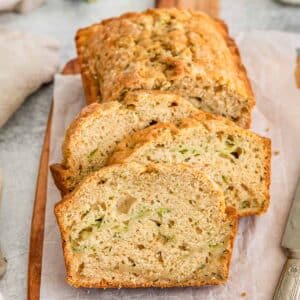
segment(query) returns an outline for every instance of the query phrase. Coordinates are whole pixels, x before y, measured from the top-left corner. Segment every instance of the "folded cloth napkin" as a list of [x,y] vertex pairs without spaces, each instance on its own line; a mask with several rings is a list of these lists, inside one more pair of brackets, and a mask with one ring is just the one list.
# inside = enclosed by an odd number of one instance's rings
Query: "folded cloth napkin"
[[18,108],[27,97],[35,91],[43,84],[51,81],[58,68],[59,56],[58,51],[59,47],[57,41],[46,38],[38,38],[19,32],[14,31],[6,28],[0,27],[0,115],[0,128]]
[[25,13],[29,12],[39,6],[43,1],[44,0],[0,0],[0,11],[16,11],[21,13]]

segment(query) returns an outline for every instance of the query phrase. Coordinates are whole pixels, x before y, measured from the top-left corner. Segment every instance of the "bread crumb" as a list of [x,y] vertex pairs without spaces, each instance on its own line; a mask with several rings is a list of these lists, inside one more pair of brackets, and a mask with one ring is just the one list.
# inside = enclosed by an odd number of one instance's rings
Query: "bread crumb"
[[268,132],[270,131],[270,128],[266,128],[265,131]]
[[245,292],[243,292],[239,295],[242,297],[246,297],[247,293]]
[[277,150],[272,153],[276,156],[277,156],[281,153]]
[[[151,268],[155,268],[158,279],[162,278],[167,281],[169,286],[175,286],[186,285],[187,276],[195,279],[195,285],[200,286],[205,279],[206,283],[222,284],[227,273],[237,217],[235,210],[223,211],[224,199],[212,182],[203,174],[194,170],[192,166],[156,164],[156,172],[146,173],[148,166],[135,163],[127,163],[120,165],[115,165],[101,170],[91,177],[92,186],[96,188],[94,192],[88,187],[84,187],[79,193],[77,198],[71,198],[74,202],[66,205],[61,203],[54,208],[62,232],[69,248],[67,253],[72,258],[66,262],[67,269],[71,271],[68,283],[81,287],[107,287],[122,288],[125,284],[129,287],[142,287],[146,281],[150,269],[147,264],[142,268],[142,261],[151,262]],[[182,265],[182,261],[178,259],[178,251],[183,260],[189,249],[197,249],[200,234],[194,229],[196,224],[202,228],[209,228],[211,235],[200,241],[207,246],[203,252],[203,258],[211,257],[209,263],[204,259],[199,261],[195,260],[191,263]],[[115,216],[116,205],[111,205],[111,196],[116,204],[128,199],[135,199],[133,211],[125,218],[121,215]],[[103,277],[107,275],[100,271],[105,265],[99,260],[96,252],[99,247],[103,250],[106,259],[104,263],[108,262],[113,266],[109,280],[103,284]],[[166,224],[173,220],[174,224],[181,219],[187,227],[171,226],[165,231],[161,225]],[[194,208],[203,205],[210,208],[193,215]],[[156,280],[150,286],[157,287],[163,286],[164,281]],[[181,268],[175,278],[172,271],[177,264]],[[160,237],[148,245],[148,236],[156,237]],[[73,258],[80,259],[80,264],[74,268]],[[195,201],[190,205],[186,205],[186,196]],[[108,179],[105,184],[96,185],[102,178]],[[120,186],[125,193],[120,194],[116,188]],[[164,257],[163,252],[156,249],[164,249],[168,255]],[[140,257],[139,261],[134,258],[136,251]],[[101,202],[105,203],[106,211],[101,208]],[[80,201],[84,201],[85,206],[79,208]],[[112,222],[108,221],[111,214],[115,217]],[[101,226],[105,226],[105,233],[100,231]],[[182,209],[187,210],[183,217],[181,213]],[[179,249],[175,252],[171,250],[174,246]],[[97,197],[100,201],[95,202],[93,197]],[[140,247],[147,248],[147,252],[143,251]],[[176,192],[176,202],[172,201]],[[126,240],[130,236],[130,245]],[[189,235],[182,235],[183,230]],[[147,225],[156,220],[152,226]],[[144,191],[140,195],[141,186]],[[189,197],[189,193],[197,197]],[[90,233],[97,231],[99,235]],[[211,214],[215,218],[208,218]],[[127,225],[130,220],[130,229]],[[216,237],[213,241],[210,236]],[[187,240],[188,244],[181,241]],[[215,241],[224,241],[220,243]]]

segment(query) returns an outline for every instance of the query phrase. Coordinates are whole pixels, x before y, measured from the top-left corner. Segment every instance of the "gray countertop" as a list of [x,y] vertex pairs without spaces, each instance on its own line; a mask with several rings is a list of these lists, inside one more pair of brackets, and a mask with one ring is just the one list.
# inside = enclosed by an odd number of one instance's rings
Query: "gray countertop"
[[[0,290],[7,299],[26,299],[28,249],[29,245],[29,236],[33,202],[35,191],[35,186],[41,148],[52,95],[52,85],[47,85],[30,97],[26,101],[0,131],[0,165],[4,178],[4,188],[0,214],[0,239],[3,250],[8,260],[8,269],[4,278],[0,280]],[[60,54],[62,66],[69,59],[75,56],[73,37],[78,28],[108,17],[132,10],[141,10],[153,6],[154,0],[112,0],[108,1],[100,0],[90,4],[80,0],[48,0],[42,7],[28,15],[4,14],[0,16],[0,24],[34,33],[47,35],[57,38],[61,43],[61,50]],[[270,29],[300,32],[300,7],[282,5],[270,0],[221,0],[221,17],[228,23],[230,30],[234,32],[257,29]]]

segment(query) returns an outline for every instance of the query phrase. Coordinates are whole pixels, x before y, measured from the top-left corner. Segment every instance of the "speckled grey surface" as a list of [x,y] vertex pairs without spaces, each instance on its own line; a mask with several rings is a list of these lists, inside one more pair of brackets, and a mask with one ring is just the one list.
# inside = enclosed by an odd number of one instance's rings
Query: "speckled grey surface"
[[[0,214],[0,238],[2,247],[8,260],[8,269],[6,275],[0,281],[0,290],[4,295],[6,299],[26,299],[28,246],[31,217],[40,152],[52,94],[52,85],[47,85],[29,98],[0,131],[0,167],[4,176],[4,188]],[[0,24],[38,34],[45,34],[57,38],[61,43],[61,60],[62,64],[75,55],[73,37],[76,29],[106,17],[117,15],[125,11],[134,10],[142,10],[153,5],[153,0],[99,0],[95,3],[89,5],[82,0],[47,0],[45,5],[32,13],[24,16],[9,14],[0,15]],[[221,15],[229,25],[232,32],[244,31],[254,29],[274,29],[300,32],[300,8],[282,5],[270,0],[221,0]]]

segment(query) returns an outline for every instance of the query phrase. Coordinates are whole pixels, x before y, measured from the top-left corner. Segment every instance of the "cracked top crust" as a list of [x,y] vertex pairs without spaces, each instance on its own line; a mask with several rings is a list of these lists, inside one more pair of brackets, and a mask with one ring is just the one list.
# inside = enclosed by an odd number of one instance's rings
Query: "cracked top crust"
[[242,127],[249,127],[251,119],[251,111],[255,102],[247,76],[234,41],[230,38],[225,24],[202,13],[187,10],[169,9],[152,9],[142,13],[128,13],[117,18],[109,19],[78,31],[76,38],[77,48],[84,86],[88,102],[103,102],[115,100],[121,101],[126,93],[131,90],[167,90],[181,95],[189,100],[198,107],[210,112],[228,117]]

